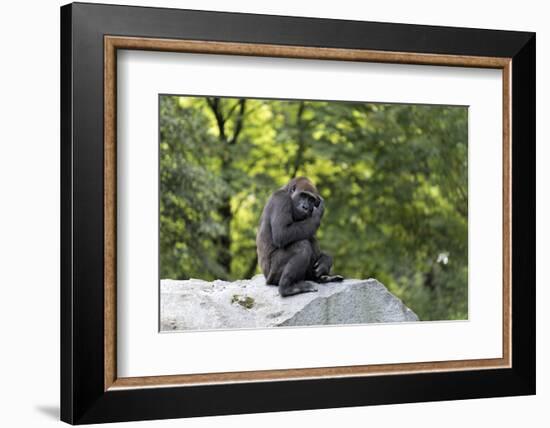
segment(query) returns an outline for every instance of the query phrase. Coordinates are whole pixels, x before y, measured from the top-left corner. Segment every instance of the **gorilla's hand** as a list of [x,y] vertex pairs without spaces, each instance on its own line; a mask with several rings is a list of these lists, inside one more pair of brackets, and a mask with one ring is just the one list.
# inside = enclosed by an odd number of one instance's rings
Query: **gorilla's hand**
[[319,222],[319,225],[324,212],[325,207],[324,200],[324,199],[319,196],[320,200],[319,205],[313,209],[312,218],[313,218]]

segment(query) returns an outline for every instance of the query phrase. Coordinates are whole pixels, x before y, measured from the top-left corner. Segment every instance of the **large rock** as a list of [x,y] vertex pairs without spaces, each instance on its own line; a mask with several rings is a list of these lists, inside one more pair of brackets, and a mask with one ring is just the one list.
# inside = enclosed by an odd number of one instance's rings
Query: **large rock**
[[299,326],[349,324],[380,323],[418,321],[416,314],[385,288],[381,283],[374,279],[361,280],[349,279],[339,283],[317,284],[318,292],[309,293],[283,298],[279,296],[277,287],[266,285],[263,275],[257,275],[251,279],[229,282],[219,280],[208,282],[196,279],[178,281],[174,280],[161,280],[161,331],[215,329],[260,328],[284,326]]

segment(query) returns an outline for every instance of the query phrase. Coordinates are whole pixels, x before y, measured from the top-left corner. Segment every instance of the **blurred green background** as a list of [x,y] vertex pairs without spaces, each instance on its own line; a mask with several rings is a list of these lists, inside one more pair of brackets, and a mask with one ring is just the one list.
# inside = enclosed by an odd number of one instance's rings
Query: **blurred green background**
[[231,280],[249,278],[259,272],[256,255],[255,236],[262,209],[271,193],[294,176],[308,176],[326,200],[326,209],[318,236],[322,249],[335,257],[333,271],[349,278],[377,278],[424,320],[467,319],[468,242],[467,235],[468,198],[467,173],[467,107],[460,107],[342,102],[271,100],[160,95],[160,260],[161,278],[186,279],[191,278]]

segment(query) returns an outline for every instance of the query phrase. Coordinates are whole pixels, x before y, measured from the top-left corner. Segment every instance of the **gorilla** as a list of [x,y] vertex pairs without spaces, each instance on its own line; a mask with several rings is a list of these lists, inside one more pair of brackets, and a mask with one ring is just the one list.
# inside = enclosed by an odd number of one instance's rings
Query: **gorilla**
[[324,210],[324,201],[311,181],[305,177],[299,177],[293,179],[287,184],[272,194],[263,210],[256,239],[258,259],[262,271],[268,285],[278,285],[279,294],[284,297],[306,292],[315,292],[317,288],[307,280],[323,283],[334,281],[342,281],[343,277],[339,275],[329,275],[332,267],[332,257],[321,251],[315,235],[320,225]]

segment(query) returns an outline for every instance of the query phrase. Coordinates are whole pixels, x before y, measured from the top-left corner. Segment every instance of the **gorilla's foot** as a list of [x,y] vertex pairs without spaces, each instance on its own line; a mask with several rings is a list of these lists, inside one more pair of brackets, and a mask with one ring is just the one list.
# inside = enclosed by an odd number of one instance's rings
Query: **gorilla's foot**
[[305,281],[301,281],[296,283],[287,285],[285,284],[279,284],[279,294],[283,297],[285,297],[308,292],[316,292],[318,291],[314,284]]
[[317,282],[322,283],[336,282],[340,282],[344,280],[344,277],[340,275],[321,275],[317,280]]

